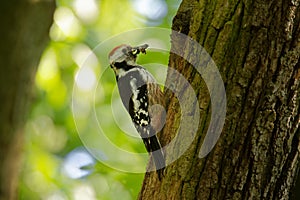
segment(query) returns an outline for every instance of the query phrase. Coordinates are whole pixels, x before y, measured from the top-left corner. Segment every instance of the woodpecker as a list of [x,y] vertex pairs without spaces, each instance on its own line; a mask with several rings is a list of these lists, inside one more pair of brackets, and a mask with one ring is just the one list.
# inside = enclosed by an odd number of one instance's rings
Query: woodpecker
[[165,120],[165,108],[164,96],[159,86],[153,76],[144,68],[136,63],[137,56],[140,52],[146,54],[146,48],[148,48],[148,44],[141,45],[136,47],[132,47],[126,44],[122,44],[114,48],[108,55],[110,66],[113,70],[115,74],[119,92],[122,102],[128,112],[137,131],[141,137],[148,153],[153,160],[160,180],[165,166],[165,157],[159,140],[156,135],[163,127]]

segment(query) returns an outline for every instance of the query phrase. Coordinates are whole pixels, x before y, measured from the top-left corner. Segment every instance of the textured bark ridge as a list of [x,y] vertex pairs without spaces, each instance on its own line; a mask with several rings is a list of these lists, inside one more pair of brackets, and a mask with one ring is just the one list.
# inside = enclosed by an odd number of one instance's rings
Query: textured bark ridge
[[[213,58],[221,74],[226,88],[227,102],[227,110],[225,123],[221,136],[213,150],[208,156],[202,159],[198,158],[199,151],[209,123],[211,110],[210,99],[205,83],[187,61],[174,54],[170,55],[169,66],[176,69],[190,82],[198,96],[200,111],[200,118],[199,127],[196,137],[184,155],[167,167],[165,176],[160,182],[154,173],[146,174],[140,194],[139,199],[277,199],[289,199],[291,190],[294,185],[299,168],[300,132],[300,84],[300,1],[287,0],[271,1],[211,1],[183,0],[178,12],[173,21],[173,30],[183,33],[199,42]],[[175,136],[180,123],[181,112],[176,98],[171,92],[166,91],[168,112],[166,125],[161,135],[164,145]],[[171,37],[173,49],[180,48],[185,51],[184,41],[179,42],[174,33]],[[172,73],[168,73],[167,82],[173,80]],[[186,52],[193,56],[200,56],[194,52]],[[178,88],[184,90],[180,83],[176,83]],[[175,143],[180,146],[181,140]]]
[[1,101],[0,110],[0,120],[1,124],[0,129],[0,200],[8,200],[17,199],[18,174],[20,166],[22,146],[23,142],[23,130],[24,122],[30,99],[30,93],[33,83],[33,78],[41,55],[49,40],[48,35],[49,29],[52,22],[53,14],[55,7],[55,1],[51,0],[13,0],[9,1],[2,1],[0,4],[0,21],[1,27],[0,36],[1,40],[0,53],[0,97]]

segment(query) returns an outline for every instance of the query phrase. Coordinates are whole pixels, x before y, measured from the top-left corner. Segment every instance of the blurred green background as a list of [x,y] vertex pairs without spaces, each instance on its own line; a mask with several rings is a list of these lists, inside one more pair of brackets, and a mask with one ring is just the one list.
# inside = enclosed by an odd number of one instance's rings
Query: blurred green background
[[[57,0],[57,8],[54,15],[54,22],[49,33],[51,41],[42,56],[35,79],[34,97],[30,115],[26,125],[26,140],[24,158],[19,190],[20,199],[32,200],[37,199],[55,200],[74,199],[78,200],[107,199],[136,199],[141,186],[144,174],[140,173],[126,173],[114,168],[107,167],[91,154],[85,147],[77,130],[72,111],[72,97],[74,84],[79,90],[79,97],[82,97],[82,101],[91,101],[101,111],[97,115],[104,120],[105,132],[111,133],[107,136],[117,146],[132,152],[146,152],[142,142],[138,139],[128,140],[125,134],[111,115],[111,104],[119,99],[115,87],[115,79],[112,71],[106,70],[107,66],[102,66],[93,50],[97,45],[112,36],[133,29],[147,27],[160,27],[170,29],[173,18],[181,1],[175,0],[104,0],[100,1],[92,0]],[[93,66],[92,70],[81,71],[90,81],[75,81],[81,66],[89,56],[89,65]],[[144,59],[153,60],[158,63],[167,64],[168,54],[157,54],[149,52]],[[157,67],[149,70],[163,83],[164,75]],[[84,119],[84,123],[90,123],[85,112],[91,111],[83,107],[80,111]],[[126,124],[130,118],[124,112],[124,116],[114,116],[120,119],[120,123]],[[90,96],[89,89],[93,88],[98,83],[96,96]],[[90,126],[88,131],[97,133],[99,127]],[[98,150],[101,157],[105,157],[99,144]],[[103,74],[100,83],[98,79],[99,74]],[[93,142],[97,144],[96,138],[90,138]],[[133,161],[124,158],[124,163]],[[143,165],[142,161],[133,165]],[[123,43],[127,42],[125,37]],[[123,117],[128,118],[123,121]]]

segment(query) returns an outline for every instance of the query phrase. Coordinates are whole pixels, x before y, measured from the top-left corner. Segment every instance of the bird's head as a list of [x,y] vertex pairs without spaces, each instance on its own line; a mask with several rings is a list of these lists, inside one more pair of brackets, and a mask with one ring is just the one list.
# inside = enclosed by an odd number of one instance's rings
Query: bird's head
[[111,68],[113,69],[116,74],[117,75],[118,75],[122,72],[126,71],[136,66],[136,59],[138,54],[141,53],[146,53],[146,47],[147,49],[149,45],[147,44],[139,45],[141,46],[132,47],[128,45],[124,44],[123,44],[116,47],[110,52],[108,56]]

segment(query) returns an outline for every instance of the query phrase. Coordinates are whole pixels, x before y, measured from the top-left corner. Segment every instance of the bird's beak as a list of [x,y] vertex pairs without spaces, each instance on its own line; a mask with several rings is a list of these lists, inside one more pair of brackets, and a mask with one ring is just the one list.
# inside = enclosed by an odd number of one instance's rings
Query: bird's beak
[[142,45],[131,48],[133,49],[131,50],[134,55],[136,55],[140,53],[141,52],[145,54],[146,54],[146,49],[150,46],[148,44],[144,44]]

